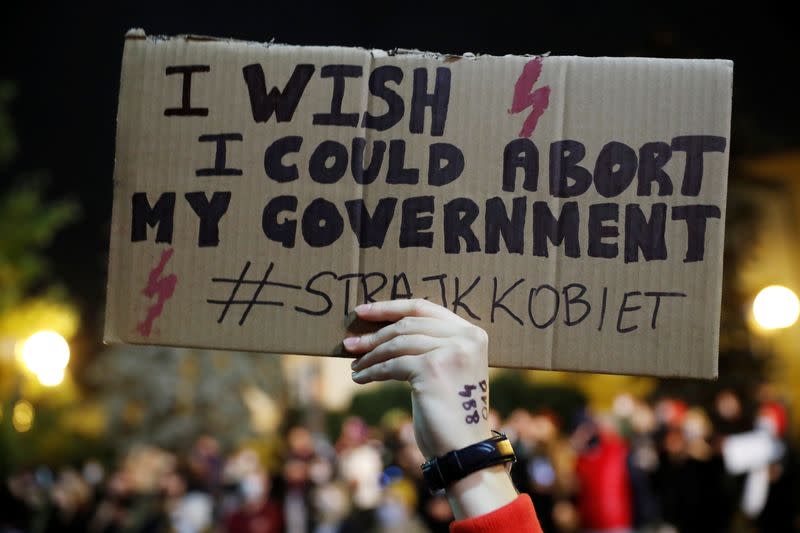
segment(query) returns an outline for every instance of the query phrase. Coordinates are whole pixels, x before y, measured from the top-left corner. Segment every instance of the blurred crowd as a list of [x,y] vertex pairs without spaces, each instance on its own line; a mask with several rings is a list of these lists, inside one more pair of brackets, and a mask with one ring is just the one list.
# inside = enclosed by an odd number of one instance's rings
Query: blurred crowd
[[[445,496],[428,492],[422,483],[420,465],[424,460],[415,443],[411,418],[405,413],[391,411],[373,428],[357,417],[346,418],[335,441],[302,425],[293,425],[280,435],[278,445],[270,451],[251,446],[227,451],[211,436],[201,437],[183,454],[144,445],[132,448],[116,464],[104,465],[97,461],[55,471],[43,467],[18,473],[7,480],[0,506],[1,532],[198,532],[267,533],[446,532],[453,515]],[[800,531],[797,457],[788,439],[789,417],[787,406],[765,391],[755,412],[746,412],[736,392],[720,391],[710,410],[667,397],[647,402],[622,393],[605,413],[577,412],[573,420],[563,420],[552,411],[534,412],[520,407],[504,419],[491,412],[491,426],[511,437],[519,459],[511,473],[518,490],[532,495],[544,532],[649,532]]]

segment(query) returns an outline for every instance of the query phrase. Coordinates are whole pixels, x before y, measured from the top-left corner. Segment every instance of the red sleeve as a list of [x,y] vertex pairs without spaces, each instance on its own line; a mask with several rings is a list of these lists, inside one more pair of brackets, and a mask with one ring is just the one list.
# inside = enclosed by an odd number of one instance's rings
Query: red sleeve
[[507,505],[487,514],[454,522],[450,526],[450,533],[542,533],[531,499],[527,494],[520,494],[515,500]]

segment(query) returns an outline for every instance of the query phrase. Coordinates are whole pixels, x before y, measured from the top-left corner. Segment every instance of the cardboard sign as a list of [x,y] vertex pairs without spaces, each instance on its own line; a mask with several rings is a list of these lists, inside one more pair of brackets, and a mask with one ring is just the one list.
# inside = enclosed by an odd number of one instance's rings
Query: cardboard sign
[[625,58],[444,56],[430,53],[261,44],[191,37],[153,38],[137,29],[126,36],[120,93],[106,331],[106,341],[203,347],[281,353],[339,355],[354,306],[362,302],[407,297],[429,298],[488,330],[491,361],[496,366],[673,376],[716,377],[733,63],[719,60],[668,60]]

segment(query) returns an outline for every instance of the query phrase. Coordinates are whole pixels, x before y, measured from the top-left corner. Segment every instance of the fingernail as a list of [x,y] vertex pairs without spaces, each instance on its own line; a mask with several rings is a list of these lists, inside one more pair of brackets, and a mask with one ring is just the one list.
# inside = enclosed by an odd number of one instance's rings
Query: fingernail
[[355,381],[358,376],[359,372],[352,372],[351,377],[354,381]]
[[360,337],[348,337],[343,340],[343,343],[346,349],[351,349],[353,348],[359,343]]
[[356,365],[357,367],[358,359],[354,359],[351,363],[351,369],[355,369]]
[[371,304],[367,303],[363,304],[361,304],[355,307],[355,312],[360,313],[367,311],[371,306]]

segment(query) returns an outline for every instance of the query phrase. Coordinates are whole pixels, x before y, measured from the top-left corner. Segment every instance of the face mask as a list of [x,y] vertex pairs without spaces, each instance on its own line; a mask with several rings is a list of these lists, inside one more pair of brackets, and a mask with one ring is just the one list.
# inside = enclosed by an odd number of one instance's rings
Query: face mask
[[699,439],[704,437],[704,429],[701,422],[697,421],[691,420],[693,421],[687,421],[684,426],[684,434],[687,440],[692,440]]
[[384,503],[377,508],[377,516],[380,523],[384,526],[395,526],[407,522],[407,515],[403,505],[397,502],[390,502],[392,501]]
[[529,467],[529,476],[537,484],[545,487],[549,487],[553,485],[556,479],[556,476],[554,468],[548,460],[541,458],[534,459]]
[[246,502],[252,502],[261,498],[264,494],[264,484],[260,476],[256,475],[248,475],[240,482],[240,489]]

